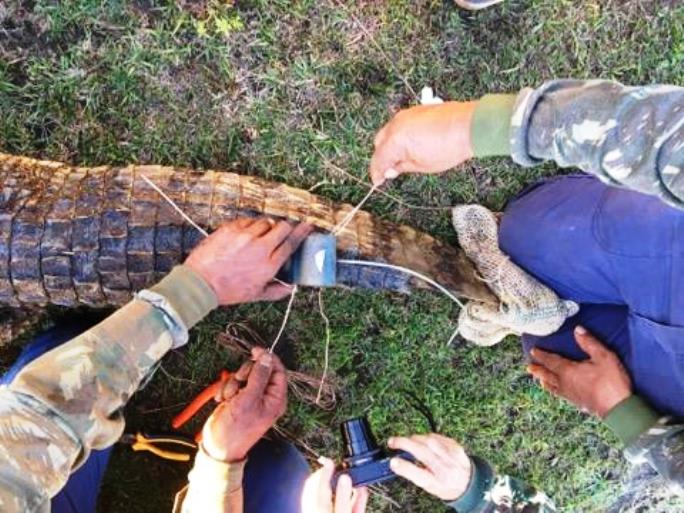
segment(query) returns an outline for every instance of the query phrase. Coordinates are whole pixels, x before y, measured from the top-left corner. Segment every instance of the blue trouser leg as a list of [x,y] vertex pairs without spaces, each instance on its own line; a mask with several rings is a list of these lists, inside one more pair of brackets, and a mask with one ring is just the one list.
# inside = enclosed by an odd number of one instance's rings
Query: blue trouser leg
[[[66,485],[52,500],[52,513],[94,513],[96,509],[97,498],[100,486],[112,448],[100,451],[92,451],[88,460],[74,473],[70,477]],[[0,384],[5,384],[11,382],[21,369],[30,362],[71,339],[88,329],[92,323],[88,322],[75,322],[67,325],[58,326],[47,331],[38,336],[26,346],[11,368],[0,379]]]
[[535,347],[552,352],[573,360],[581,360],[587,357],[575,342],[573,331],[576,326],[582,325],[620,356],[621,360],[627,362],[631,360],[629,345],[625,341],[629,340],[628,323],[628,311],[625,306],[613,305],[598,305],[586,304],[581,306],[578,314],[567,320],[560,329],[551,335],[542,337],[531,335],[524,335],[522,339],[524,353],[529,354],[530,350]]
[[584,356],[575,343],[570,329],[580,322],[599,335],[619,355],[630,372],[637,392],[662,413],[684,417],[684,212],[667,206],[655,198],[607,186],[587,174],[552,179],[529,190],[509,205],[502,220],[500,234],[500,246],[518,264],[564,297],[580,303],[581,311],[555,334],[548,337],[524,337],[524,345],[528,348],[533,344],[574,357]]
[[[304,457],[293,445],[282,442],[274,442],[263,439],[250,452],[245,471],[245,513],[299,513],[301,509],[300,502],[304,482],[310,473],[310,469]],[[111,451],[110,448],[102,451],[92,451],[90,457],[76,472],[72,474],[63,490],[52,499],[52,513],[95,513],[100,485],[105,472]],[[77,322],[53,328],[38,336],[26,346],[11,368],[0,379],[0,384],[9,383],[26,364],[73,338],[91,327],[91,322]]]
[[310,475],[310,468],[304,457],[292,444],[262,439],[249,453],[244,480],[245,513],[301,513],[301,495],[305,480]]
[[95,513],[99,491],[108,463],[112,448],[92,452],[86,463],[71,475],[66,485],[52,500],[52,513]]

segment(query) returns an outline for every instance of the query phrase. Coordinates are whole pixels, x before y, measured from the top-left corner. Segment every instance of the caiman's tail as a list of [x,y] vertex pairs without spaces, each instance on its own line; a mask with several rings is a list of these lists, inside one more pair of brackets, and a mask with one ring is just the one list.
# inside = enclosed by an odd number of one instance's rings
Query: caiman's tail
[[[124,304],[133,292],[150,285],[182,260],[202,237],[140,176],[144,175],[161,188],[198,225],[212,229],[225,221],[241,216],[265,215],[310,222],[326,232],[337,225],[353,207],[346,204],[337,204],[297,188],[227,172],[202,172],[162,166],[143,166],[83,168],[0,153],[0,305],[51,304],[70,306],[80,303],[96,306]],[[408,267],[435,280],[457,295],[490,301],[493,297],[463,252],[414,229],[382,220],[361,210],[338,236],[338,250],[341,258],[356,258]],[[338,269],[338,281],[344,285],[403,291],[425,284],[392,270],[341,264]]]

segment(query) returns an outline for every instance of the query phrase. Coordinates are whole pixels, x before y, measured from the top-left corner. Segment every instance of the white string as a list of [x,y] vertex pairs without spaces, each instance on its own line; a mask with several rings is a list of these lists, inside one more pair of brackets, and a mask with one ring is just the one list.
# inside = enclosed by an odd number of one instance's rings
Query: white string
[[291,313],[296,293],[298,289],[298,285],[293,285],[292,290],[283,321],[281,325],[280,329],[274,341],[269,350],[269,353],[273,353],[273,352],[281,337],[284,331]]
[[[465,305],[447,289],[437,282],[426,276],[411,269],[391,264],[379,262],[356,260],[339,259],[337,263],[364,266],[386,268],[406,273],[422,280],[426,282],[442,292],[457,304],[461,308],[465,308]],[[451,346],[451,345],[459,333],[459,329],[458,326],[447,342],[446,346]]]
[[447,342],[447,347],[449,347],[451,346],[453,342],[459,334],[460,330],[460,326],[457,326],[457,327]]
[[[460,307],[464,309],[464,304],[455,296],[443,286],[430,278],[411,269],[386,263],[368,261],[339,259],[338,263],[391,269],[408,274],[424,281],[445,294]],[[206,238],[210,235],[196,223],[167,195],[151,180],[144,175],[139,175],[149,185],[190,224]],[[369,198],[378,189],[379,185],[375,184],[366,195],[345,217],[332,231],[332,235],[337,235],[347,226]],[[289,319],[298,287],[294,284],[282,324],[276,337],[268,352],[273,352],[281,338]],[[319,307],[326,324],[326,333],[327,337],[325,359],[325,367],[316,401],[318,403],[328,368],[330,332],[328,319],[324,314],[321,297],[319,293]],[[457,332],[449,339],[448,346],[452,343]],[[285,285],[290,285],[278,279],[273,280]]]
[[329,367],[329,351],[331,338],[330,325],[329,320],[324,311],[322,298],[323,288],[319,288],[318,301],[320,314],[325,323],[325,330],[326,336],[325,351],[324,370],[320,382],[315,403],[317,405],[319,404],[322,394],[323,387],[326,379]]
[[344,217],[342,221],[335,226],[331,231],[332,235],[337,236],[341,231],[345,229],[365,203],[378,188],[380,184],[375,184],[369,191],[363,199]]
[[[203,229],[196,223],[168,196],[153,182],[144,175],[140,175],[143,180],[147,183],[169,203],[182,217],[202,234],[205,238],[209,236],[208,232]],[[283,333],[291,313],[292,308],[297,289],[296,285],[293,286],[279,279],[274,277],[273,280],[281,284],[288,286],[292,286],[292,291],[283,322],[277,335],[269,351],[271,354],[279,341]]]
[[[378,189],[377,192],[400,205],[412,210],[431,211],[441,211],[452,210],[451,206],[434,207],[411,204],[394,195],[388,193],[382,189]],[[366,188],[368,187],[368,182],[359,178],[332,162],[318,147],[314,145],[313,148],[319,155],[326,166],[343,175]]]
[[386,268],[406,273],[422,280],[431,285],[442,292],[458,305],[462,308],[464,308],[464,304],[446,288],[432,279],[411,269],[391,264],[380,262],[357,260],[338,259],[338,263],[344,264],[373,267]]
[[206,237],[208,237],[209,233],[197,224],[183,211],[178,207],[176,203],[161,190],[157,185],[144,175],[140,175],[143,180],[149,185],[158,193],[190,224]]

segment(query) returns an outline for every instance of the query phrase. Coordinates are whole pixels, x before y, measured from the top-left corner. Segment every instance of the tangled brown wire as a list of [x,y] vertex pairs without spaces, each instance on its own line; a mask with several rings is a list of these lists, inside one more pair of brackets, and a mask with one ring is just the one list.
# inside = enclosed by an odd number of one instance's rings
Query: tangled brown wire
[[[289,388],[294,395],[304,402],[317,406],[324,410],[329,411],[334,409],[337,403],[337,393],[339,389],[336,377],[329,374],[321,384],[322,378],[313,376],[308,374],[287,369],[287,376]],[[229,323],[224,331],[217,336],[217,343],[234,353],[245,356],[250,356],[252,348],[257,345],[266,347],[265,343],[258,333],[245,324],[239,323]]]

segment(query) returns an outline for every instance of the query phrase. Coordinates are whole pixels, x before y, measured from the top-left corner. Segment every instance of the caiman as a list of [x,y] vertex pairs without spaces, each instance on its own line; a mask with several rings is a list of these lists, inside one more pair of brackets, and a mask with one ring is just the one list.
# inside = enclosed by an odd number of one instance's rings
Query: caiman
[[[331,231],[353,207],[346,204],[337,204],[301,189],[229,172],[203,171],[153,165],[87,168],[0,153],[0,304],[15,306],[50,303],[67,306],[82,304],[93,306],[120,305],[129,300],[133,292],[149,286],[183,260],[203,236],[189,224],[141,176],[145,176],[160,188],[196,223],[209,230],[237,217],[262,215],[312,223],[322,231]],[[337,236],[338,257],[376,261],[410,268],[433,279],[458,296],[490,301],[493,297],[463,252],[425,233],[375,217],[361,210]],[[340,285],[407,292],[413,287],[425,287],[421,281],[397,271],[338,263],[337,280]]]

